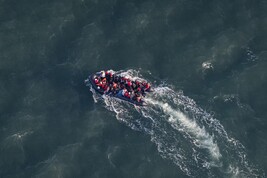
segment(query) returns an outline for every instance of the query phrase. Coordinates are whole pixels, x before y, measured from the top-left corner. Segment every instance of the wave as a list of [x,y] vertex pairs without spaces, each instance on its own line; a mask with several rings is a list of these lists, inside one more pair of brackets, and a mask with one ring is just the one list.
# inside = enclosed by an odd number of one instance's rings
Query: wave
[[[202,109],[191,99],[183,95],[182,91],[176,92],[167,85],[161,85],[154,88],[155,92],[147,96],[146,101],[149,104],[145,107],[134,106],[118,99],[107,96],[100,97],[92,90],[95,102],[102,98],[107,109],[116,113],[116,118],[130,127],[135,130],[143,132],[151,136],[151,141],[155,143],[160,154],[164,158],[171,160],[187,175],[191,177],[197,177],[200,175],[210,177],[215,177],[219,175],[229,177],[260,177],[260,171],[247,160],[244,146],[237,140],[229,136],[220,122],[211,115]],[[141,79],[142,77],[139,71],[132,70],[120,71],[121,74],[133,79]]]

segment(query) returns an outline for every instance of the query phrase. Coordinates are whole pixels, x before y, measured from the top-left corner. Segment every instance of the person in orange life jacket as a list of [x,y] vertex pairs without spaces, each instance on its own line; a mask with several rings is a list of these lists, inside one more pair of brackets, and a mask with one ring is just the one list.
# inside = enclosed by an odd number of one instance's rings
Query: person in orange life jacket
[[113,83],[110,89],[114,94],[118,92],[118,87],[117,83],[113,82]]

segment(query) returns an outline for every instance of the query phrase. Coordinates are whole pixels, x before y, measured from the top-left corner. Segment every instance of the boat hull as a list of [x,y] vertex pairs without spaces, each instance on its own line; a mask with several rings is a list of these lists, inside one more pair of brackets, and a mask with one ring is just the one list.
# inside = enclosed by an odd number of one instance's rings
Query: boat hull
[[138,106],[145,106],[145,102],[144,101],[140,102],[135,101],[129,98],[125,97],[120,94],[120,92],[119,92],[116,94],[115,94],[111,92],[109,92],[105,93],[104,89],[101,88],[96,85],[94,81],[94,77],[97,75],[90,75],[86,81],[85,79],[85,83],[87,84],[90,83],[93,89],[98,93],[102,95],[108,95],[108,96],[117,98],[121,100],[123,100]]

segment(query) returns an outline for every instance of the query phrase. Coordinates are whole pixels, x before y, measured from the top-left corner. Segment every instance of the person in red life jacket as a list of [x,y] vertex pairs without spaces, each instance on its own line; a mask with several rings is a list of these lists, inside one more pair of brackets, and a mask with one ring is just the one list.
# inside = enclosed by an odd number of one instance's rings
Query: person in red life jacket
[[106,78],[105,78],[103,79],[102,80],[102,87],[105,91],[108,86],[108,84]]
[[141,94],[139,93],[135,93],[134,99],[138,102],[141,102]]
[[137,85],[134,89],[134,93],[141,93],[141,87],[137,87]]
[[101,80],[103,83],[106,83],[107,81],[105,77]]
[[132,85],[131,81],[127,81],[127,85],[129,86],[133,86]]
[[137,87],[140,87],[140,82],[137,80],[135,80],[135,83]]
[[132,89],[132,85],[131,81],[128,80],[126,85],[126,89],[130,92],[134,89]]
[[143,82],[144,91],[149,91],[151,86],[150,85],[149,83],[145,82]]
[[126,90],[128,89],[123,89],[122,91],[122,95],[125,97],[130,98],[130,95],[128,91]]
[[107,93],[109,90],[109,86],[107,84],[103,86],[104,93]]
[[103,84],[102,81],[100,81],[95,85],[99,86],[97,87],[98,89],[103,88]]
[[124,95],[125,97],[130,98],[130,95],[128,91],[126,91]]
[[96,85],[99,83],[99,80],[96,78],[95,77],[94,82]]

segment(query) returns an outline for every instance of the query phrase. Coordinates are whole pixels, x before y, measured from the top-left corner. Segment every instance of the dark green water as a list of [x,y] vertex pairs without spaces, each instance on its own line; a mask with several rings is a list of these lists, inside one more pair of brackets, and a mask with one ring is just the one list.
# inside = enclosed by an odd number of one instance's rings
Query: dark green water
[[[233,0],[221,1],[165,0],[167,1],[149,0],[142,1],[102,0],[24,1],[0,0],[0,178],[21,178],[38,177],[91,178],[151,177],[155,178],[194,177],[264,177],[267,170],[267,158],[266,154],[267,140],[267,69],[267,1]],[[108,98],[102,98],[93,93],[84,85],[83,80],[91,73],[103,69],[122,70],[134,76],[141,75],[146,79],[154,83],[157,92],[148,97],[150,104],[148,108],[139,108]]]

